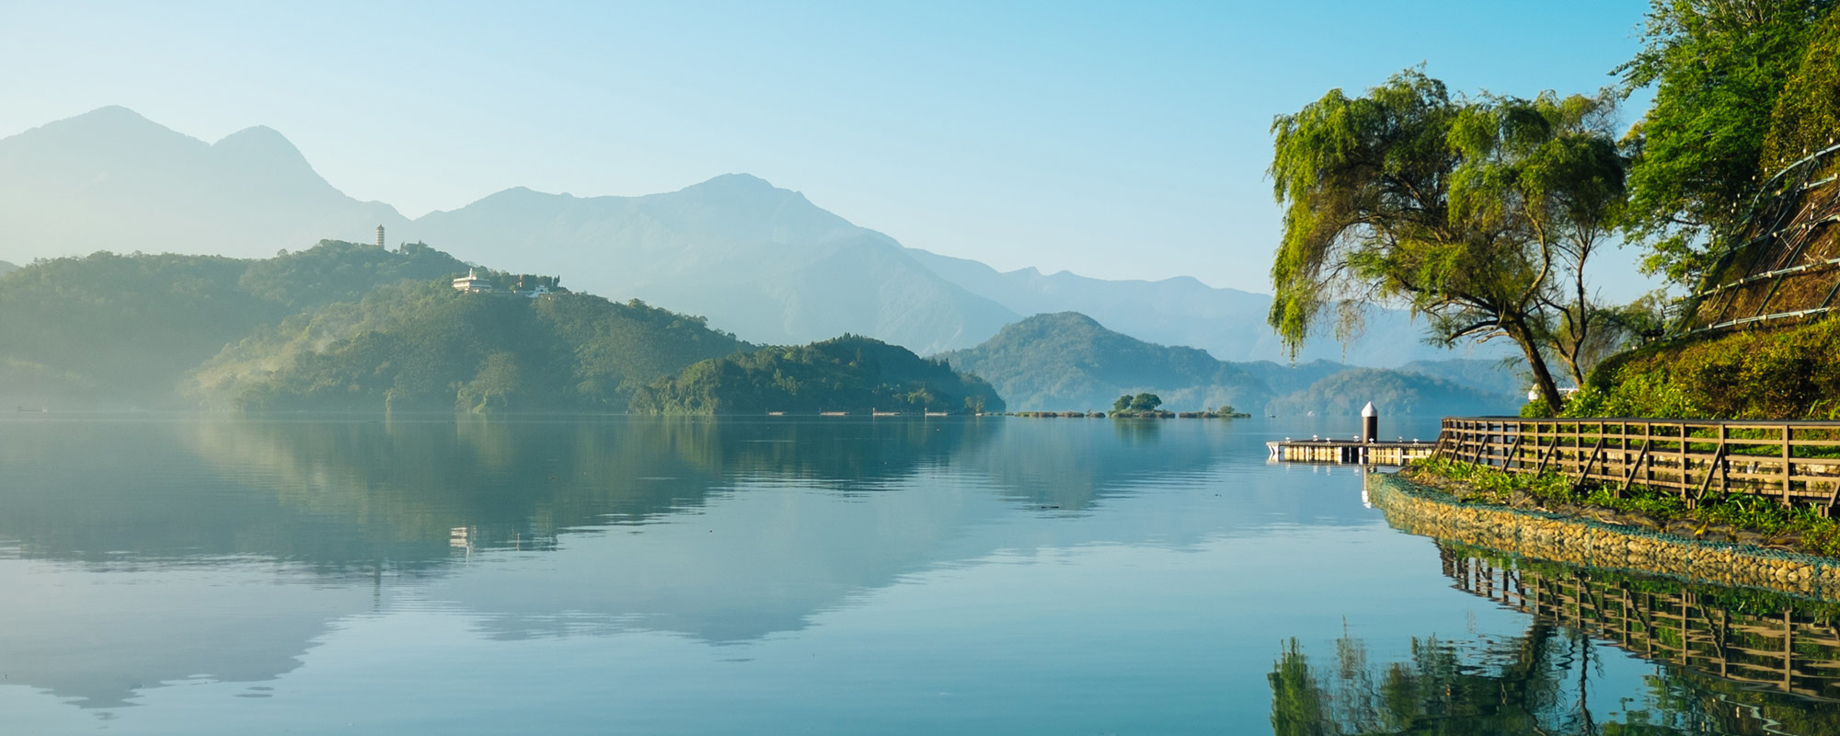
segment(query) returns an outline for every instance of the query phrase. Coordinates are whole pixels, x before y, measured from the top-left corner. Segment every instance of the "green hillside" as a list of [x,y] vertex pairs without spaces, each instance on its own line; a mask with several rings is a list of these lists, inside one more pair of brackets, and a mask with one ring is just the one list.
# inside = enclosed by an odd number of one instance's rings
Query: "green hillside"
[[872,410],[910,412],[945,411],[956,413],[1005,410],[1004,402],[988,384],[975,376],[957,374],[945,362],[920,358],[907,349],[870,338],[847,336],[798,347],[775,347],[699,362],[636,393],[630,404],[634,413],[683,414],[759,414],[776,411],[800,415],[839,410],[864,415]]
[[634,303],[622,305],[582,294],[535,299],[467,298],[444,283],[469,265],[428,246],[409,243],[396,252],[340,241],[323,241],[309,249],[258,261],[204,256],[95,253],[89,256],[38,261],[0,278],[0,406],[104,408],[303,408],[369,410],[403,407],[622,409],[633,389],[690,364],[748,347],[728,335],[708,329],[701,320]]
[[177,381],[186,371],[261,324],[282,319],[289,311],[284,305],[254,296],[237,285],[251,262],[214,256],[120,255],[104,252],[80,258],[60,258],[33,263],[0,279],[0,356],[8,379],[29,376],[29,380],[0,382],[0,404],[165,406],[173,403]]
[[3,276],[12,271],[18,270],[18,266],[6,261],[0,260],[0,276]]
[[1829,317],[1824,320],[1785,328],[1735,332],[1644,347],[1606,360],[1589,376],[1585,388],[1564,407],[1567,416],[1585,416],[1776,420],[1840,420],[1840,359],[1840,317]]
[[708,329],[700,320],[635,303],[624,305],[586,294],[555,294],[536,299],[506,298],[459,292],[439,282],[413,282],[379,288],[356,303],[344,303],[292,317],[228,347],[191,374],[189,393],[210,407],[250,410],[327,410],[368,411],[386,409],[496,411],[555,410],[622,411],[634,389],[686,364],[748,347],[731,336]]
[[1247,363],[1220,361],[1200,349],[1154,345],[1108,329],[1084,315],[1070,312],[1038,315],[1009,326],[981,346],[940,355],[955,368],[987,378],[1016,410],[1106,410],[1119,395],[1147,392],[1162,397],[1164,410],[1191,411],[1228,404],[1245,411],[1293,415],[1320,412],[1354,413],[1370,399],[1389,414],[1462,414],[1511,412],[1516,410],[1519,379],[1497,361],[1475,360],[1418,361],[1398,370],[1356,368],[1324,360],[1291,365],[1262,361]]
[[470,266],[448,254],[421,243],[406,243],[397,251],[387,251],[371,245],[322,239],[316,246],[304,251],[279,254],[276,258],[251,261],[237,283],[240,289],[258,298],[297,310],[338,302],[356,302],[378,286],[410,281],[431,281],[465,274]]
[[1005,327],[982,345],[939,355],[955,369],[985,377],[1017,410],[1104,410],[1120,395],[1151,391],[1163,398],[1166,407],[1187,410],[1229,404],[1238,407],[1262,407],[1272,396],[1266,384],[1240,366],[1219,361],[1203,350],[1151,344],[1107,329],[1087,316],[1073,312],[1037,315]]

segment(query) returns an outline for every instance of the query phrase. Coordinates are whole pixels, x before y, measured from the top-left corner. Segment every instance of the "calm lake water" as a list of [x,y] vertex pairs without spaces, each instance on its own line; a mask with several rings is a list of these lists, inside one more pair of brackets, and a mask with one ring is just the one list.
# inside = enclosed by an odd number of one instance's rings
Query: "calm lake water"
[[[970,420],[349,419],[18,416],[0,418],[0,725],[3,733],[248,734],[799,734],[1840,733],[1835,706],[1785,690],[1824,691],[1835,656],[1810,632],[1768,657],[1767,626],[1814,632],[1832,620],[1826,607],[1777,596],[1505,561],[1394,530],[1364,502],[1356,470],[1267,464],[1266,439],[1353,431],[1353,426],[1265,421]],[[1533,611],[1524,592],[1545,584],[1575,598],[1573,609]],[[1722,679],[1702,655],[1668,653],[1683,641],[1731,653]],[[1431,437],[1436,420],[1391,423],[1382,432]]]

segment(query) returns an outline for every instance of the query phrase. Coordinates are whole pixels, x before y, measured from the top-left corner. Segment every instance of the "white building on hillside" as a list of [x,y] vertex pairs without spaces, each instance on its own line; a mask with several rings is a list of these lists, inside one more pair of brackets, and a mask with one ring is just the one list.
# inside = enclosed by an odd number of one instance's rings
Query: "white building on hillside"
[[470,269],[467,276],[453,279],[452,284],[456,290],[471,293],[488,293],[496,290],[491,281],[483,277],[478,276],[475,269]]

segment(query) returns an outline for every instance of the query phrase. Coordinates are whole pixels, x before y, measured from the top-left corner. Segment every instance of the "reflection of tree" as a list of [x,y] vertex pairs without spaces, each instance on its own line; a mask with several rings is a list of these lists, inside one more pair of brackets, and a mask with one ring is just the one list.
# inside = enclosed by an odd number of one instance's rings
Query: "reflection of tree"
[[1567,681],[1587,673],[1592,642],[1539,626],[1524,636],[1501,641],[1481,640],[1465,645],[1435,639],[1413,640],[1410,661],[1377,668],[1369,665],[1363,642],[1347,637],[1338,640],[1336,666],[1327,670],[1311,665],[1297,642],[1293,639],[1279,658],[1269,679],[1273,689],[1273,728],[1281,736],[1323,736],[1349,734],[1594,734],[1589,710],[1567,696]]

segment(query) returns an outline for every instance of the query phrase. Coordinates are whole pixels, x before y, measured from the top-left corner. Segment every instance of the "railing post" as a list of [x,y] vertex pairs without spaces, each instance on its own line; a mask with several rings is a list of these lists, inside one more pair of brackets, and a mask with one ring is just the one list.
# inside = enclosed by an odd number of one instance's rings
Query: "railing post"
[[1792,472],[1792,454],[1791,450],[1792,430],[1792,425],[1784,424],[1782,428],[1782,442],[1781,453],[1783,487],[1782,492],[1782,504],[1786,507],[1792,506],[1791,494]]
[[[1731,439],[1731,427],[1727,427],[1723,420],[1719,422],[1719,452],[1713,461],[1719,468],[1719,495],[1731,495],[1731,460],[1726,460],[1726,441]],[[1712,470],[1709,466],[1706,470],[1709,479]]]

